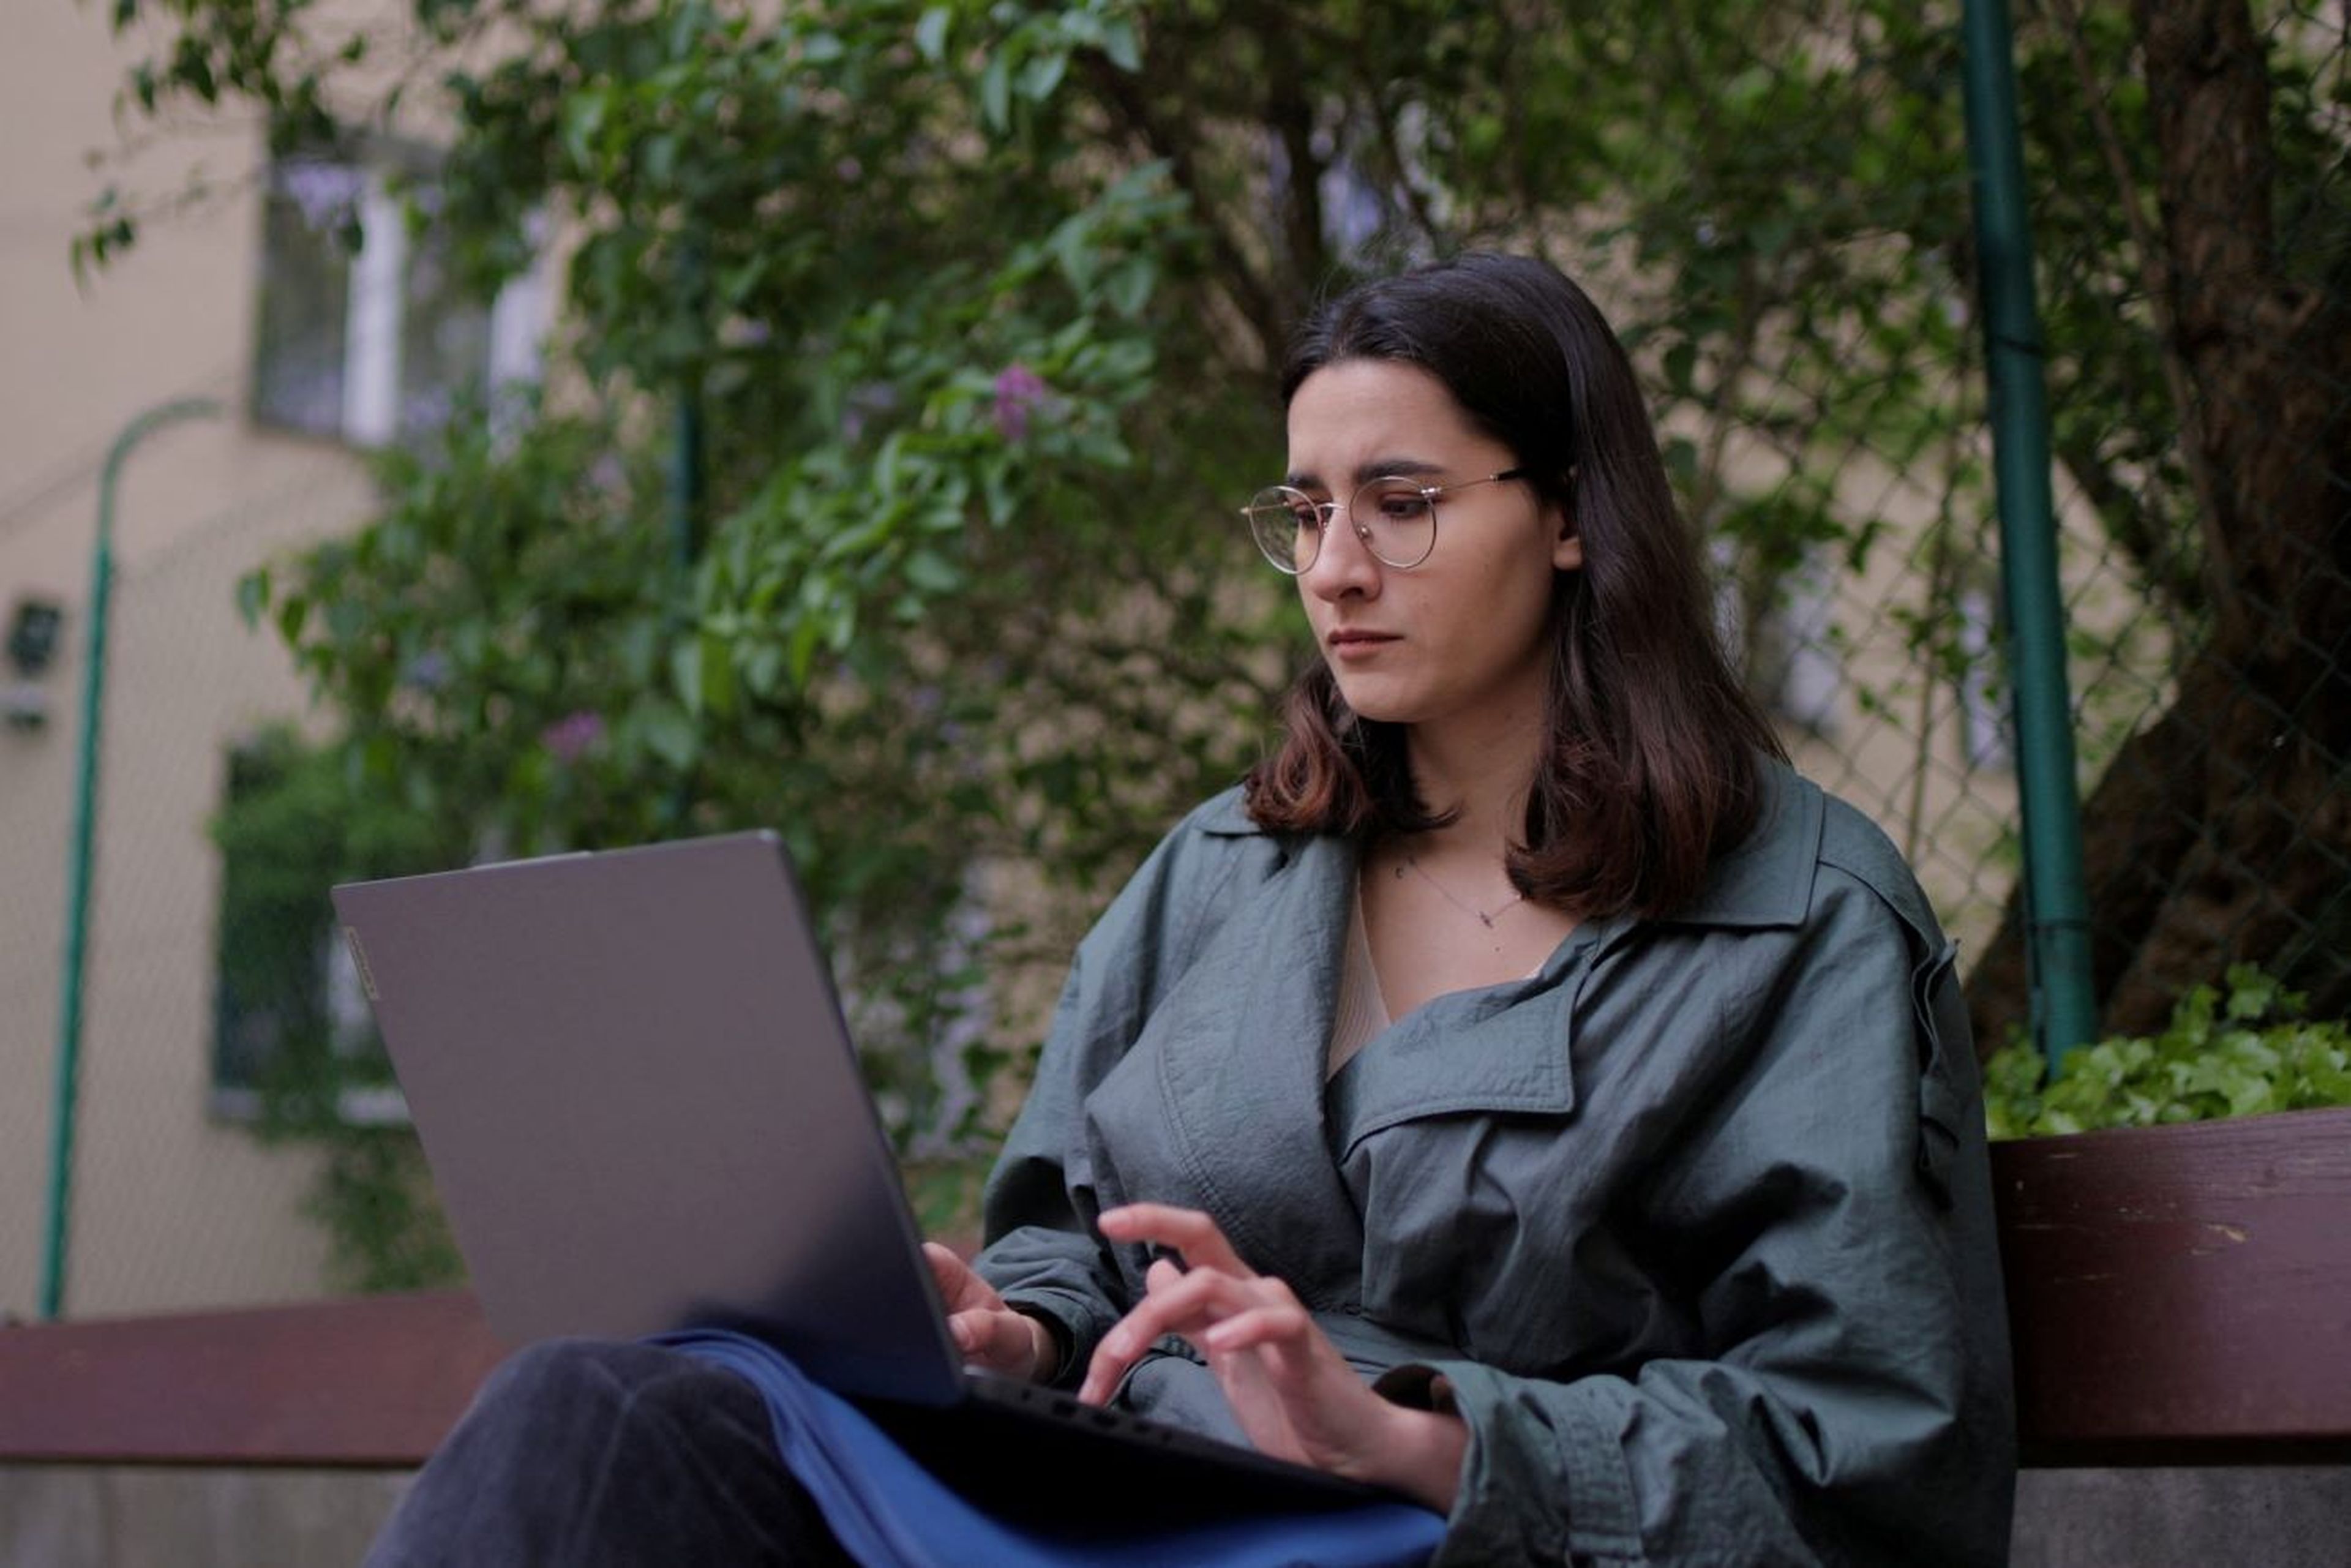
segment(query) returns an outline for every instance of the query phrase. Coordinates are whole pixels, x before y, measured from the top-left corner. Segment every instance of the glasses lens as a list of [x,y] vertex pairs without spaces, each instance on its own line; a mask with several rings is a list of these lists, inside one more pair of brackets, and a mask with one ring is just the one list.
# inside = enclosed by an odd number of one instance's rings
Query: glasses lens
[[1349,514],[1373,555],[1389,566],[1403,568],[1417,566],[1432,552],[1436,536],[1435,505],[1418,484],[1405,478],[1374,479],[1356,492]]
[[1259,491],[1245,509],[1253,538],[1269,561],[1285,573],[1300,573],[1311,567],[1318,552],[1321,538],[1321,510],[1310,497],[1287,486],[1270,486]]

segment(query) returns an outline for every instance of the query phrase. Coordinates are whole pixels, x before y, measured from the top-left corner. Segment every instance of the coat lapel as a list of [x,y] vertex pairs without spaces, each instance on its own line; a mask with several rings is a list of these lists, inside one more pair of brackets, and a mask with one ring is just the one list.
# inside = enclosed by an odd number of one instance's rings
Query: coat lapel
[[1364,1243],[1360,1218],[1332,1159],[1323,1122],[1323,1073],[1355,865],[1354,846],[1336,838],[1316,837],[1301,841],[1295,858],[1266,882],[1228,894],[1241,901],[1153,1018],[1135,1048],[1150,1069],[1169,1156],[1196,1196],[1254,1268],[1283,1277],[1312,1306],[1345,1305],[1355,1298]]

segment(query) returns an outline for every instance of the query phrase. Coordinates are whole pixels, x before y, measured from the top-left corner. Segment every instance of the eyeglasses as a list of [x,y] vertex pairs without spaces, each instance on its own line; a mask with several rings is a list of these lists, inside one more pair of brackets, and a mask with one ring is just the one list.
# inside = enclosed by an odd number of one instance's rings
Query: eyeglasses
[[[1525,477],[1525,469],[1512,468],[1483,477],[1444,486],[1429,485],[1404,476],[1376,477],[1363,484],[1344,508],[1355,535],[1375,559],[1394,569],[1409,570],[1427,559],[1437,539],[1438,499],[1460,489]],[[1318,559],[1323,536],[1341,510],[1336,501],[1319,502],[1290,486],[1272,486],[1260,490],[1242,511],[1257,544],[1270,564],[1286,574],[1300,575],[1311,569]]]

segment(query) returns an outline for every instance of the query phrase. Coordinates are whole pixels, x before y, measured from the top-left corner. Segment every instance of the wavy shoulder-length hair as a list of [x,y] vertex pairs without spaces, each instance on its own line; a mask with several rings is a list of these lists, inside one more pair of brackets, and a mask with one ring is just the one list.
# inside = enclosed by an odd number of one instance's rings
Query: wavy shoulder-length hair
[[[1745,839],[1758,818],[1764,759],[1785,752],[1729,663],[1716,628],[1699,541],[1677,509],[1650,421],[1627,356],[1596,305],[1556,268],[1529,258],[1473,255],[1364,283],[1317,309],[1298,330],[1280,382],[1285,408],[1305,379],[1324,366],[1353,359],[1401,361],[1436,375],[1477,427],[1508,446],[1543,497],[1559,505],[1581,535],[1583,567],[1553,574],[1545,738],[1508,873],[1526,897],[1585,918],[1668,914],[1699,891],[1710,862]],[[1410,777],[1401,726],[1363,719],[1347,706],[1325,663],[1318,657],[1287,697],[1282,744],[1245,781],[1249,814],[1267,830],[1374,837],[1437,827]]]

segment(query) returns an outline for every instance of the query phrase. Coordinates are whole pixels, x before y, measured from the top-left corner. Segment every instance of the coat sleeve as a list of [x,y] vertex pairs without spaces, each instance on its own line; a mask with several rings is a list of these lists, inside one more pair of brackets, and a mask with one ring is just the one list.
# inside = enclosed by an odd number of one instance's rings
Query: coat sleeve
[[1824,870],[1823,900],[1787,956],[1725,1012],[1723,1091],[1693,1108],[1632,1218],[1684,1282],[1698,1354],[1562,1382],[1517,1375],[1464,1360],[1396,1368],[1378,1386],[1391,1399],[1457,1411],[1472,1435],[1440,1563],[1996,1563],[2005,1561],[2014,1448],[2005,1329],[1973,1067],[1948,946],[1862,879]]
[[1061,1382],[1076,1383],[1098,1343],[1129,1309],[1121,1274],[1092,1225],[1102,1209],[1121,1201],[1092,1166],[1084,1099],[1132,1046],[1161,997],[1200,949],[1231,883],[1269,873],[1282,859],[1279,847],[1247,825],[1233,790],[1202,806],[1154,851],[1080,946],[1052,1020],[1031,1087],[983,1194],[984,1248],[974,1266],[1012,1305],[1048,1322],[1061,1350]]
[[1103,1049],[1103,1040],[1087,1039],[1089,1017],[1099,1016],[1082,946],[1062,993],[1032,1086],[987,1185],[982,1212],[987,1243],[974,1265],[1015,1307],[1047,1322],[1060,1346],[1062,1381],[1073,1380],[1125,1309],[1116,1271],[1092,1223],[1101,1209],[1082,1137],[1082,1096],[1092,1073],[1086,1064]]

